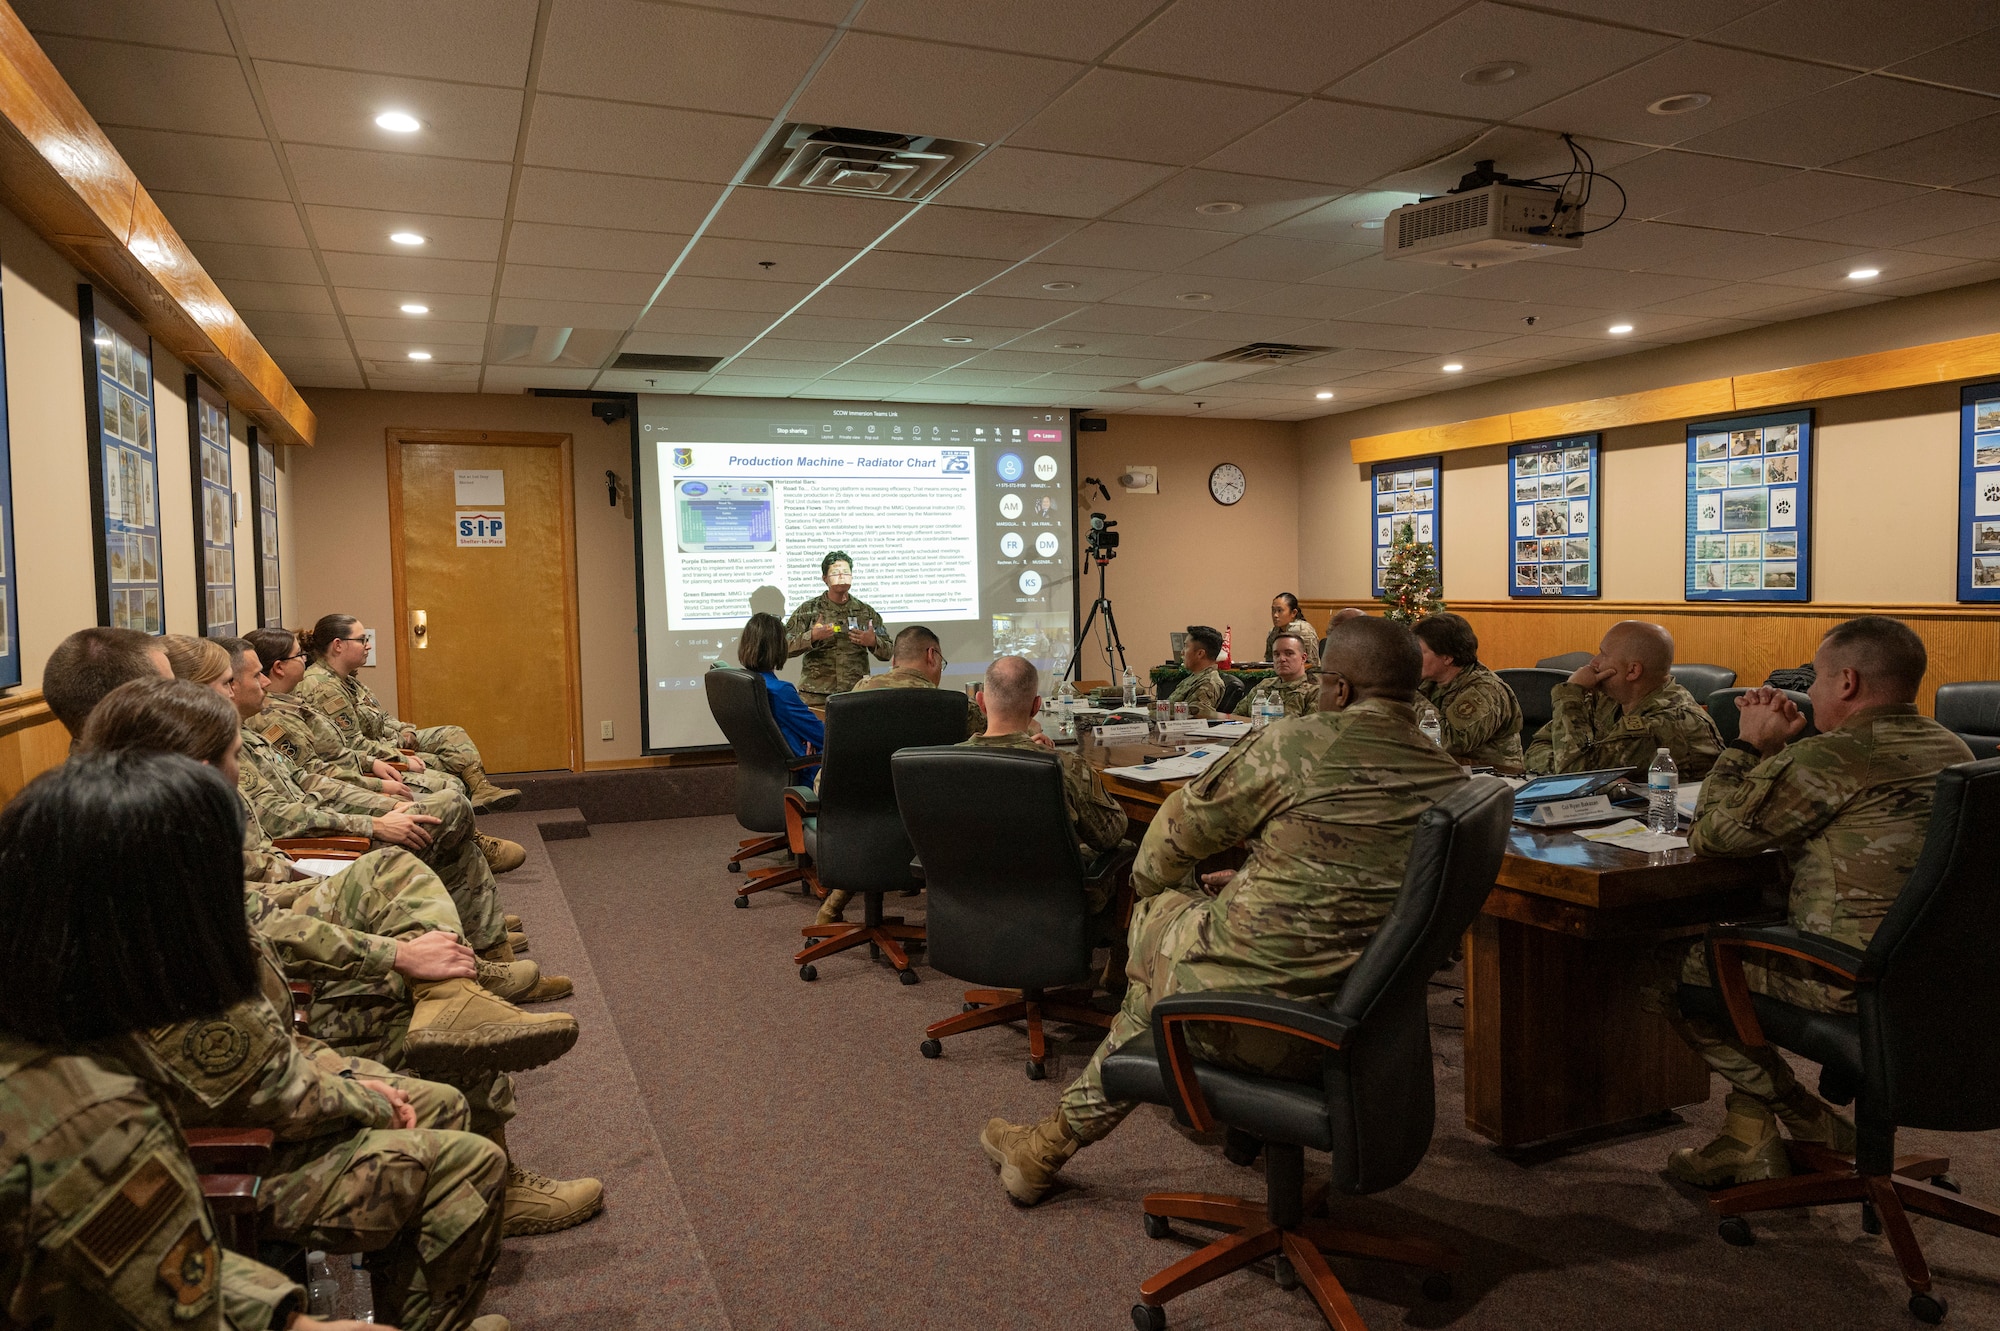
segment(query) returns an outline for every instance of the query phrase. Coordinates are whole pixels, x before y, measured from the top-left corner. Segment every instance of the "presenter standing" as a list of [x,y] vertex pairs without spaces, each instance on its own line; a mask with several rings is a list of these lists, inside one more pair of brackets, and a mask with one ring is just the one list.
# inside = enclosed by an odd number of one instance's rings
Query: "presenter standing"
[[805,657],[799,691],[808,706],[822,706],[829,695],[849,691],[870,673],[869,656],[888,662],[892,651],[883,637],[881,619],[871,607],[851,595],[852,560],[845,552],[831,551],[822,559],[822,577],[828,591],[794,609],[786,624],[787,654]]

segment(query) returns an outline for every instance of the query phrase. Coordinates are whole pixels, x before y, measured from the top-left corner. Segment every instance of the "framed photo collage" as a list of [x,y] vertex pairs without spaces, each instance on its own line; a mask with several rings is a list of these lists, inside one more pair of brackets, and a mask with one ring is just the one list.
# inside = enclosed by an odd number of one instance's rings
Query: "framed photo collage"
[[1692,601],[1751,601],[1802,602],[1811,600],[1809,521],[1812,445],[1812,412],[1802,410],[1688,425],[1687,430],[1687,497],[1685,599]]
[[1594,433],[1510,446],[1508,453],[1512,542],[1510,560],[1509,595],[1519,597],[1563,596],[1594,597],[1601,595],[1597,536],[1601,436]]
[[1376,463],[1371,471],[1374,503],[1374,528],[1372,590],[1378,598],[1384,591],[1384,576],[1394,546],[1402,539],[1431,546],[1436,567],[1442,577],[1440,496],[1441,456]]
[[1957,564],[1957,599],[1963,602],[2000,602],[2000,381],[1965,387],[1961,395],[1960,519]]

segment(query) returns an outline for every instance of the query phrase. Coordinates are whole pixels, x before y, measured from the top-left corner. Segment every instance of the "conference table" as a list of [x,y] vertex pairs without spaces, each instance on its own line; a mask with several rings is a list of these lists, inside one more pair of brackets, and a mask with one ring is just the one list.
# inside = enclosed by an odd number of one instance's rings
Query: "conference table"
[[[1698,937],[1708,923],[1768,916],[1782,883],[1782,860],[1774,854],[1741,859],[1705,858],[1685,849],[1648,853],[1592,842],[1570,832],[1514,826],[1494,889],[1465,941],[1464,1089],[1467,1126],[1507,1150],[1599,1137],[1670,1121],[1673,1109],[1709,1098],[1709,1069],[1660,1016],[1642,1009],[1639,984],[1667,943]],[[1144,782],[1105,774],[1104,784],[1135,824],[1149,824],[1168,795],[1185,782]],[[1078,750],[1097,768],[1131,766],[1175,751],[1150,744],[1101,746],[1087,741]]]

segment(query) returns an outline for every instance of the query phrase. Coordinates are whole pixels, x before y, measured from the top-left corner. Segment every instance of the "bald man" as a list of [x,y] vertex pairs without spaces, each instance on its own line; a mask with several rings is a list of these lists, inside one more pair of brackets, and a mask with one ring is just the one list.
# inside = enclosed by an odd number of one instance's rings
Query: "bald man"
[[[1864,616],[1828,630],[1814,658],[1815,678],[1809,694],[1820,733],[1805,737],[1806,719],[1781,691],[1763,687],[1739,696],[1740,736],[1724,751],[1705,780],[1689,844],[1703,855],[1747,856],[1777,849],[1790,863],[1788,918],[1793,927],[1863,949],[1898,896],[1923,848],[1939,771],[1973,757],[1961,739],[1914,706],[1927,663],[1925,645],[1907,625],[1885,616]],[[1768,1046],[1752,1049],[1706,1018],[1680,1017],[1667,1007],[1680,1033],[1730,1085],[1724,1131],[1708,1145],[1674,1152],[1668,1172],[1696,1186],[1711,1187],[1789,1175],[1791,1166],[1777,1127],[1781,1121],[1793,1138],[1851,1154],[1857,1141],[1852,1123],[1798,1083],[1784,1057]],[[1753,952],[1743,968],[1750,990],[1811,1011],[1853,1014],[1853,990],[1786,956]],[[1703,947],[1688,950],[1679,979],[1689,985],[1711,985]]]
[[[1310,999],[1336,991],[1399,893],[1418,818],[1467,778],[1460,766],[1421,734],[1413,707],[1421,669],[1417,644],[1407,628],[1379,619],[1358,619],[1329,629],[1318,712],[1273,722],[1168,798],[1145,835],[1132,874],[1136,900],[1129,928],[1129,982],[1122,1008],[1086,1069],[1064,1092],[1059,1107],[1032,1127],[991,1119],[979,1138],[1011,1198],[1031,1206],[1051,1190],[1058,1170],[1085,1144],[1104,1139],[1137,1105],[1106,1098],[1100,1069],[1107,1055],[1147,1030],[1153,1003],[1175,993],[1218,989],[1253,990]],[[1211,1040],[1190,1036],[1205,1057],[1266,1074],[1318,1078],[1318,1053],[1274,1035],[1233,1027]],[[1207,856],[1237,845],[1248,846],[1248,861],[1240,872],[1196,877],[1195,868]]]
[[[943,670],[947,662],[936,634],[925,626],[912,625],[899,632],[894,639],[890,660],[891,669],[884,674],[866,676],[855,683],[853,691],[858,692],[879,689],[936,688],[940,686]],[[967,698],[967,734],[969,738],[985,731],[985,720],[972,700]]]
[[1684,782],[1703,778],[1722,749],[1721,737],[1708,713],[1669,674],[1674,658],[1673,638],[1662,626],[1642,621],[1621,621],[1606,631],[1597,654],[1552,690],[1553,718],[1536,733],[1526,753],[1526,771],[1532,775],[1624,768],[1649,769],[1658,748],[1667,747]]

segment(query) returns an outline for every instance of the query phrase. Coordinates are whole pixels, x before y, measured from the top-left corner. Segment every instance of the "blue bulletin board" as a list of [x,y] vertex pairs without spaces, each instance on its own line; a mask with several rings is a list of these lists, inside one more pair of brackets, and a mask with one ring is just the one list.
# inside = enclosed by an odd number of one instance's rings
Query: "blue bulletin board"
[[1798,410],[1689,425],[1687,429],[1685,600],[1694,601],[1806,602],[1810,600],[1810,499],[1812,456],[1812,411]]
[[1961,408],[1960,536],[1958,554],[1957,599],[1964,602],[2000,601],[2000,381],[1964,387]]
[[91,485],[96,512],[97,576],[100,623],[158,634],[165,632],[164,602],[151,340],[138,324],[112,308],[87,284],[78,287],[85,368],[85,397]]
[[187,375],[187,387],[197,581],[202,636],[234,637],[239,635],[234,539],[236,516],[228,405],[221,393],[194,374]]
[[247,429],[249,448],[255,468],[255,496],[257,512],[256,538],[257,562],[256,600],[258,623],[265,627],[284,627],[280,587],[281,581],[276,457],[274,447],[259,440],[257,427],[253,425]]
[[1509,593],[1517,597],[1563,596],[1584,598],[1601,596],[1599,549],[1599,495],[1601,483],[1601,435],[1593,433],[1515,445],[1509,448],[1508,486],[1511,521]]
[[1442,577],[1441,535],[1441,456],[1435,456],[1373,464],[1374,529],[1372,588],[1377,597],[1384,593],[1383,576],[1400,529],[1407,526],[1415,543],[1430,545],[1441,583]]

